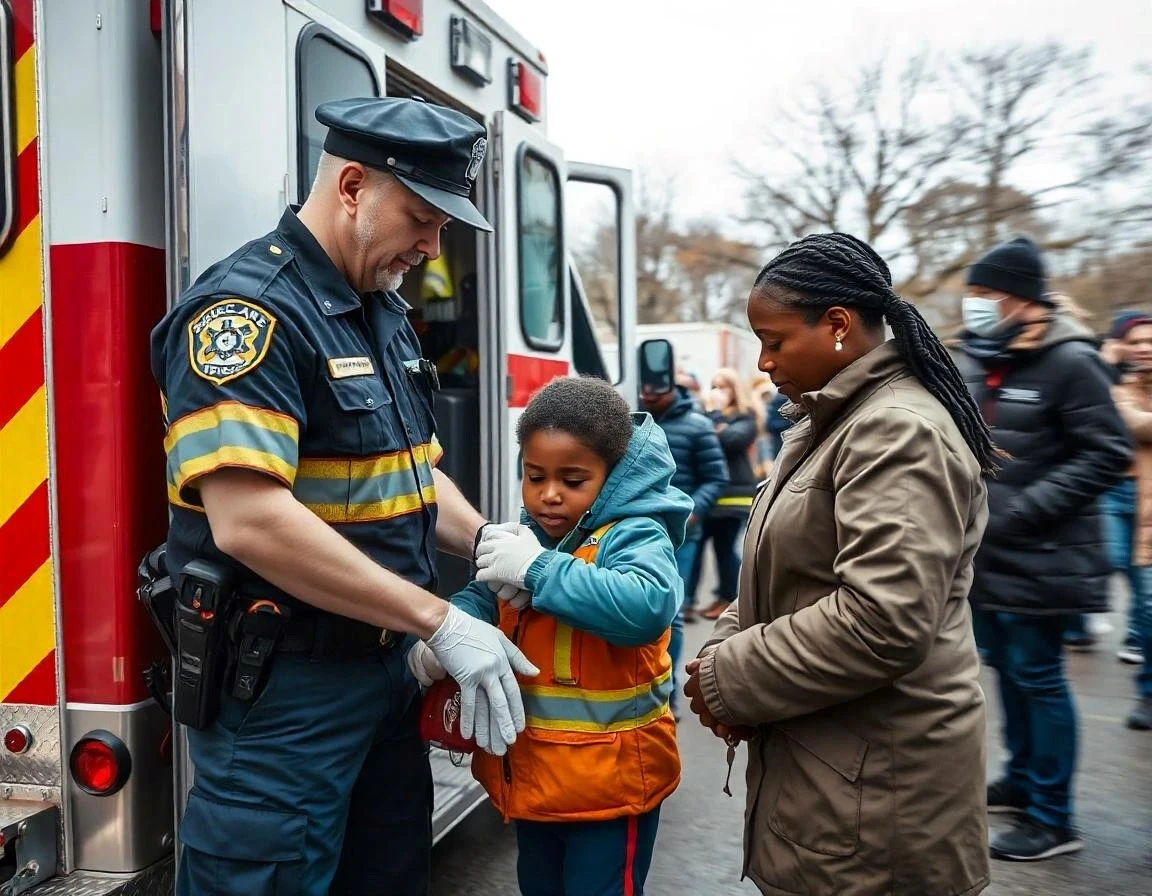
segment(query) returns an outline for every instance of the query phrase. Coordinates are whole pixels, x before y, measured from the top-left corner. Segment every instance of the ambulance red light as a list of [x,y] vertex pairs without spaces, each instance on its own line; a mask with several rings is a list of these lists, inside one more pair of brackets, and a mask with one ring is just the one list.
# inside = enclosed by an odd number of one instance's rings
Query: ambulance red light
[[510,108],[522,117],[531,122],[539,121],[542,116],[543,94],[543,79],[525,63],[510,58],[509,62]]
[[20,725],[16,725],[7,731],[4,736],[4,745],[8,752],[15,754],[21,754],[26,752],[31,746],[33,738],[31,732],[26,726]]
[[98,730],[90,732],[77,742],[70,754],[70,768],[74,781],[85,792],[99,796],[111,795],[120,790],[127,781],[131,771],[131,759],[128,749],[119,738],[107,731]]
[[423,0],[367,0],[367,12],[370,16],[408,40],[413,40],[423,35]]

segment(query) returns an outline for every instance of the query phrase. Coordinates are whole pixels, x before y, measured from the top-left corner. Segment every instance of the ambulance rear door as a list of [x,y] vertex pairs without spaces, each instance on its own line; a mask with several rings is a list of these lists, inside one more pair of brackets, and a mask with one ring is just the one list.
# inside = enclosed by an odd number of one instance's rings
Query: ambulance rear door
[[489,351],[506,362],[502,381],[496,384],[497,412],[488,419],[499,424],[500,429],[487,435],[502,448],[499,482],[506,484],[497,514],[501,519],[511,519],[521,506],[520,490],[521,472],[519,448],[515,436],[516,423],[531,395],[551,379],[571,372],[572,344],[569,322],[570,283],[564,212],[564,194],[567,172],[563,153],[528,122],[509,112],[496,112],[493,121],[493,155],[497,194],[497,237],[494,294],[499,296],[496,324],[491,330]]
[[567,240],[573,269],[570,277],[573,367],[576,373],[601,377],[613,383],[631,405],[636,402],[638,385],[635,359],[637,303],[637,267],[632,172],[627,169],[569,161],[565,195]]

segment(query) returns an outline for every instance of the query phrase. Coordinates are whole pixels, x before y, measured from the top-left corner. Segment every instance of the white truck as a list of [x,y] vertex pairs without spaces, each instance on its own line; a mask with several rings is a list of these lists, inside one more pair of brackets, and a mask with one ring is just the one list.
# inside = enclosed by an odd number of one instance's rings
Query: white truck
[[[709,322],[683,322],[678,323],[641,324],[636,327],[637,340],[666,339],[673,345],[676,366],[679,371],[692,373],[697,377],[704,392],[708,390],[711,378],[717,369],[727,367],[736,370],[746,381],[756,374],[760,347],[758,338],[747,328],[727,323]],[[615,358],[614,349],[604,345],[602,352],[610,368]]]

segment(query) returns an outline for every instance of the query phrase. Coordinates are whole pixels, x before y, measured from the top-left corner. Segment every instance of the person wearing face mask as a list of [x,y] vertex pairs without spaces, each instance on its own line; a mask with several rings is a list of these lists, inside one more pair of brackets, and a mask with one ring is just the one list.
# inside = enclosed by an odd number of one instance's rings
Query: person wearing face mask
[[1140,666],[1136,679],[1138,702],[1126,719],[1127,727],[1137,730],[1152,730],[1152,489],[1152,326],[1152,317],[1145,312],[1127,312],[1113,327],[1113,337],[1123,342],[1124,375],[1113,388],[1114,400],[1137,445],[1136,459],[1131,476],[1104,497],[1105,521],[1111,526],[1110,539],[1115,569],[1126,572],[1131,586],[1127,634],[1118,658],[1125,662]]
[[1039,860],[1078,850],[1083,846],[1073,826],[1072,782],[1077,750],[1077,719],[1063,664],[1063,637],[1069,614],[1106,612],[1110,572],[1097,499],[1124,476],[1132,461],[1131,440],[1110,395],[1110,378],[1090,331],[1059,309],[1056,298],[1047,292],[1044,263],[1037,245],[1026,237],[1018,237],[990,249],[970,267],[962,307],[965,329],[957,362],[1002,454],[998,473],[987,476],[990,518],[976,559],[972,593],[976,639],[997,674],[1008,759],[1003,776],[988,786],[988,811],[1016,813],[1017,825],[991,838],[991,855],[1004,860]]
[[723,450],[729,473],[729,483],[716,501],[703,525],[703,537],[687,590],[688,594],[695,595],[700,574],[705,545],[711,540],[716,561],[718,582],[715,601],[699,614],[703,619],[716,620],[736,597],[740,564],[737,548],[739,537],[747,520],[758,480],[752,466],[750,451],[762,428],[761,411],[756,405],[747,386],[735,370],[723,367],[714,374],[706,405]]

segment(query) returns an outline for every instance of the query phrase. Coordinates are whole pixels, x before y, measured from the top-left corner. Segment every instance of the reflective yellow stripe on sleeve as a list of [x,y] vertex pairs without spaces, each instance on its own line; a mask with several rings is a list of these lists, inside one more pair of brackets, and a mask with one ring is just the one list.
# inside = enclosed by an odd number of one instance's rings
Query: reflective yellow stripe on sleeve
[[271,474],[291,487],[296,477],[299,424],[294,418],[280,413],[235,402],[223,402],[182,417],[170,426],[165,438],[169,483],[179,494],[194,479],[224,467],[247,468]]

